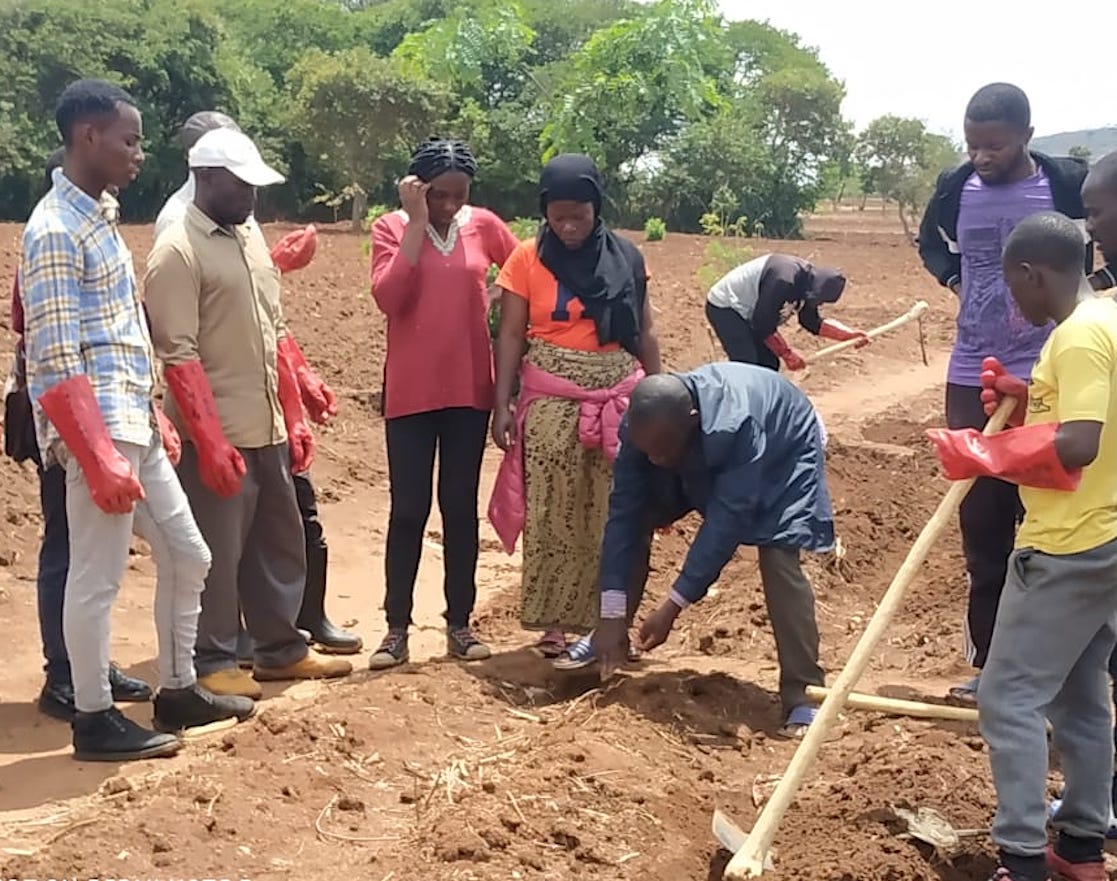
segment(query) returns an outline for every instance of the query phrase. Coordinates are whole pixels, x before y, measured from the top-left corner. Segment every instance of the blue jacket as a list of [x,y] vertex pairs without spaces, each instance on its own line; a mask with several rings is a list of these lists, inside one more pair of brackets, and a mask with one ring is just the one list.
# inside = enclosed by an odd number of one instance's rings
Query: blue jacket
[[[600,586],[602,591],[626,592],[635,552],[649,528],[673,522],[689,510],[699,510],[704,519],[674,587],[673,598],[687,604],[701,600],[740,545],[789,547],[812,551],[829,551],[834,541],[832,508],[824,472],[824,448],[821,424],[807,396],[775,371],[747,364],[719,362],[679,375],[694,397],[701,424],[677,472],[654,467],[646,456],[627,442],[627,426],[622,426],[621,445],[615,465],[608,519],[603,541]],[[662,487],[671,484],[674,498],[667,501]]]

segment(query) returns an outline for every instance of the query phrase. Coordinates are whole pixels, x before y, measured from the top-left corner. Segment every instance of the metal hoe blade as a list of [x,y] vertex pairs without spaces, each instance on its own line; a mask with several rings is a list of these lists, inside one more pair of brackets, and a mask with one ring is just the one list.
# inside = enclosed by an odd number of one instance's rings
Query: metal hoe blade
[[[719,809],[715,809],[712,824],[713,834],[722,847],[732,854],[736,854],[746,842],[747,834]],[[764,862],[764,870],[774,870],[774,864],[770,857],[766,856]]]

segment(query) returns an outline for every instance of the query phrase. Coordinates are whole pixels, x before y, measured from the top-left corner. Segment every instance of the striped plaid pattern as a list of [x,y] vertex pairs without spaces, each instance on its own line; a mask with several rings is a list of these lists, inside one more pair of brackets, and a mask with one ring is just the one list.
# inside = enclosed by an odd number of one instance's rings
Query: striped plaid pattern
[[20,277],[25,323],[28,387],[34,403],[39,448],[51,462],[59,435],[38,404],[39,397],[57,384],[84,373],[89,379],[110,435],[114,440],[146,446],[153,440],[152,392],[155,380],[152,348],[137,289],[131,255],[114,225],[106,218],[101,205],[55,170],[52,188],[36,207],[24,231]]

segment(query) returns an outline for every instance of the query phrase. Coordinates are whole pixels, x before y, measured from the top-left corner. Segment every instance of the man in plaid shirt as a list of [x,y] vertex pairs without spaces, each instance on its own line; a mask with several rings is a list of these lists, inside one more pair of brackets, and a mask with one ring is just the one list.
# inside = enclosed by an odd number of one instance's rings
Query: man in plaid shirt
[[[155,378],[151,344],[137,291],[131,257],[120,235],[99,209],[99,196],[111,186],[125,187],[137,176],[143,159],[141,115],[126,92],[103,81],[81,80],[66,88],[55,113],[65,150],[63,167],[54,172],[52,189],[36,207],[25,229],[20,274],[24,311],[28,385],[35,409],[37,437],[45,466],[57,460],[66,470],[70,552],[63,625],[71,661],[76,711],[72,724],[75,759],[113,761],[170,755],[179,749],[178,730],[229,718],[248,718],[255,710],[251,699],[214,696],[197,685],[193,662],[199,599],[211,559],[164,447],[152,394]],[[155,702],[154,732],[131,721],[113,706],[108,663],[111,609],[125,571],[133,528],[149,542],[157,568],[155,607],[161,687]]]

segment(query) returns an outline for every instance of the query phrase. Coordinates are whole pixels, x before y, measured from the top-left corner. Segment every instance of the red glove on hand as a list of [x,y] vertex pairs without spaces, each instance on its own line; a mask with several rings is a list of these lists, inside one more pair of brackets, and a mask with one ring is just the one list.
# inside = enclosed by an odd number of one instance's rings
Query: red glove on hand
[[859,349],[869,344],[871,341],[865,332],[851,328],[838,321],[831,319],[824,319],[821,324],[819,335],[824,338],[840,342],[858,340],[854,348]]
[[303,412],[296,375],[296,368],[281,348],[277,353],[278,396],[287,429],[291,470],[293,474],[302,474],[308,471],[313,461],[315,448],[313,436],[303,417]]
[[276,267],[284,274],[303,268],[309,264],[316,253],[317,239],[316,227],[312,224],[301,230],[292,231],[279,240],[272,248],[270,254],[272,260]]
[[166,382],[186,426],[187,433],[197,449],[199,462],[199,475],[205,487],[218,496],[227,498],[238,494],[247,468],[240,454],[225,437],[210,384],[200,361],[195,360],[165,368],[164,374]]
[[178,431],[160,407],[156,406],[154,410],[160,434],[162,444],[172,465],[177,466],[181,459],[182,443]]
[[932,429],[926,434],[935,446],[946,477],[950,480],[962,480],[978,477],[995,477],[1027,487],[1071,491],[1077,488],[1081,479],[1081,469],[1067,470],[1058,457],[1055,441],[1059,423],[1049,422],[1010,429],[988,437],[973,429],[954,430]]
[[783,360],[788,369],[796,371],[805,369],[807,365],[804,359],[788,345],[780,333],[776,332],[766,338],[765,343],[771,351]]
[[280,339],[277,347],[279,355],[287,357],[293,365],[302,402],[311,420],[318,424],[325,424],[338,413],[338,405],[336,396],[327,384],[311,369],[295,339],[289,333]]
[[1004,397],[1011,397],[1017,400],[1017,405],[1008,419],[1007,424],[1014,427],[1023,425],[1026,418],[1029,390],[1029,384],[1018,377],[1008,373],[998,359],[992,357],[984,358],[981,379],[981,398],[986,416],[991,417]]
[[132,512],[134,503],[145,499],[144,491],[132,466],[116,447],[108,432],[88,377],[82,373],[55,385],[38,399],[44,412],[81,468],[94,503],[103,511],[110,514],[126,514]]

